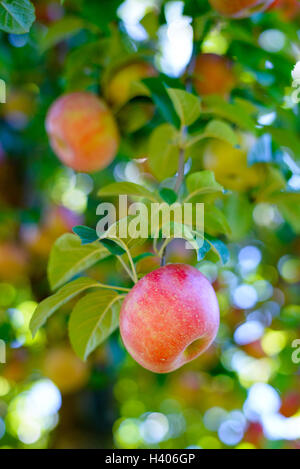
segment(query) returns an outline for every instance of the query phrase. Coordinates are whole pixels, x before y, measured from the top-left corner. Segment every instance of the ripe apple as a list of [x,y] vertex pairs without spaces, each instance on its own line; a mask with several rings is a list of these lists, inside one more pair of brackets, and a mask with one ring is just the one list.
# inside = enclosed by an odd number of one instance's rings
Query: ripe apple
[[171,264],[153,271],[142,278],[134,287],[126,297],[122,306],[120,316],[120,329],[122,338],[126,348],[135,360],[146,369],[158,373],[165,373],[173,371],[197,357],[207,349],[216,336],[219,325],[219,308],[217,299],[213,288],[205,276],[195,268],[185,264]]
[[226,57],[210,53],[205,54],[199,54],[196,59],[195,64],[193,81],[195,89],[200,96],[205,96],[215,94],[224,97],[228,97],[236,82],[236,79],[233,71],[232,62]]
[[248,144],[246,136],[241,136],[241,148],[236,148],[226,142],[215,139],[210,141],[206,146],[204,152],[203,164],[205,169],[212,171],[215,173],[216,180],[225,187],[225,189],[240,191],[245,191],[257,186],[263,181],[264,175],[264,168],[262,165],[258,164],[249,167],[247,164],[247,156]]
[[242,18],[249,17],[255,13],[265,10],[274,0],[209,0],[213,8],[219,13],[224,16],[235,18]]
[[140,61],[128,64],[119,69],[112,77],[109,81],[105,89],[105,96],[108,102],[114,106],[118,108],[124,105],[127,101],[133,97],[135,93],[133,93],[131,88],[134,83],[140,81],[145,78],[152,77],[157,75],[157,73],[151,64],[146,62]]
[[91,93],[83,92],[78,92],[64,95],[55,101],[48,113],[46,121],[46,128],[52,148],[62,162],[66,165],[77,171],[86,172],[94,172],[108,166],[112,161],[116,155],[119,141],[119,133],[113,115],[103,100]]

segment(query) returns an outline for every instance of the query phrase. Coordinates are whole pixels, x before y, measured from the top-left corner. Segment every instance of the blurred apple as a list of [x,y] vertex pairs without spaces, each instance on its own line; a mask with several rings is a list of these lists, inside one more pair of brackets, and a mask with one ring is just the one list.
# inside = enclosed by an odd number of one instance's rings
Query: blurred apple
[[119,142],[119,132],[113,114],[104,101],[94,94],[87,92],[74,92],[62,96],[55,100],[48,112],[46,119],[46,130],[48,134],[51,147],[62,163],[76,171],[85,172],[95,172],[105,168],[112,162],[117,153]]
[[235,87],[236,79],[233,69],[233,63],[227,57],[214,54],[208,53],[206,54],[199,54],[196,59],[193,77],[194,86],[197,92],[200,96],[206,96],[215,94],[225,98],[229,96],[231,91]]

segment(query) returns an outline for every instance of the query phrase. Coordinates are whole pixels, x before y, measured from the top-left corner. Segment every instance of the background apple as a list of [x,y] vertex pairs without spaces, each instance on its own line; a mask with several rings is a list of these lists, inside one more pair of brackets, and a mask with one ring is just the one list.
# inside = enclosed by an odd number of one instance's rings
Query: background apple
[[110,164],[116,155],[119,139],[118,130],[112,114],[103,100],[90,93],[84,92],[78,92],[65,95],[56,100],[49,110],[46,121],[46,128],[52,148],[62,162],[77,171],[84,172],[93,172],[104,168]]

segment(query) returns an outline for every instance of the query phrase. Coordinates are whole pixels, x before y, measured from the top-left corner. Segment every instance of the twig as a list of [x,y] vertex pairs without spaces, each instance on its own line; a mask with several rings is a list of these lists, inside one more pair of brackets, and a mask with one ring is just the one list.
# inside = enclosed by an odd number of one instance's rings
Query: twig
[[185,153],[183,148],[180,149],[179,158],[178,171],[177,178],[175,186],[175,192],[178,194],[180,190],[181,186],[183,182],[184,176],[184,171],[185,157]]
[[119,261],[123,267],[126,272],[134,283],[136,283],[133,273],[132,273],[124,261],[121,257],[122,256],[116,256]]
[[110,285],[101,284],[99,285],[101,288],[115,290],[121,291],[128,292],[131,290],[128,288],[122,287]]

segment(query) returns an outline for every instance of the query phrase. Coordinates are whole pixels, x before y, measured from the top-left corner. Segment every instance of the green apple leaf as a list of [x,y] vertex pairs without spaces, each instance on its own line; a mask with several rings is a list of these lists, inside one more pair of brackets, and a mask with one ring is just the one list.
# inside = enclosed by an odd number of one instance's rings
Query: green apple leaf
[[193,124],[199,117],[201,113],[200,98],[184,90],[171,88],[167,88],[167,91],[171,99],[175,109],[178,115],[183,126],[189,126]]
[[212,95],[210,96],[206,96],[203,100],[203,112],[225,119],[237,125],[242,129],[247,130],[254,132],[256,125],[256,121],[249,114],[248,110],[246,110],[244,105],[237,101],[229,103],[222,98],[216,95]]
[[35,12],[33,4],[28,0],[2,0],[0,3],[0,29],[8,33],[17,34],[23,34],[28,33],[32,25],[35,20]]
[[[172,83],[173,85],[175,81],[166,76],[160,76],[158,77],[153,77],[144,79],[143,82],[150,91],[151,97],[155,104],[158,110],[164,119],[166,121],[171,124],[177,128],[181,127],[180,126],[180,121],[176,112],[174,106],[170,97],[167,91],[167,87]],[[171,87],[177,87],[176,85]]]
[[227,218],[221,210],[213,204],[205,203],[204,213],[205,223],[205,229],[210,235],[217,236],[221,234],[224,234],[228,236],[231,234],[231,228],[228,222]]
[[70,17],[65,17],[51,24],[46,33],[42,38],[40,44],[40,48],[41,52],[44,52],[50,48],[53,47],[60,42],[78,33],[82,29],[87,27],[88,25],[85,21],[77,17]]
[[229,235],[230,240],[237,242],[245,237],[250,231],[253,225],[252,208],[251,204],[248,198],[245,194],[231,193],[226,196],[225,200],[224,209],[224,213],[227,221],[231,229]]
[[171,189],[167,188],[162,188],[161,190],[160,188],[159,194],[164,202],[169,203],[167,204],[171,205],[176,202],[178,197],[175,191]]
[[71,279],[78,274],[89,268],[97,262],[109,256],[110,252],[105,247],[98,243],[89,244],[83,246],[78,236],[71,234],[64,234],[56,241],[51,251],[50,258],[48,265],[48,277],[50,284],[52,290],[56,289]]
[[44,325],[48,318],[54,314],[57,310],[67,302],[82,292],[89,288],[102,286],[97,282],[89,278],[83,278],[79,278],[69,283],[63,287],[53,295],[47,298],[40,303],[37,307],[31,319],[30,324],[30,329],[34,337],[36,333],[41,326]]
[[135,196],[145,198],[153,202],[157,202],[160,201],[159,197],[155,193],[140,185],[135,183],[129,182],[117,182],[106,186],[101,189],[97,194],[102,197],[107,196],[117,196],[122,195]]
[[98,240],[98,236],[97,235],[96,230],[86,226],[75,226],[77,227],[73,227],[72,231],[78,236],[79,236],[81,240],[81,244],[84,245],[92,243]]
[[106,340],[109,335],[117,329],[119,322],[119,315],[120,309],[124,296],[111,291],[97,291],[87,295],[78,302],[72,311],[69,323],[69,332],[70,340],[74,350],[81,359],[86,360],[90,353],[94,351],[100,344]]
[[211,245],[211,249],[215,252],[223,264],[226,264],[230,258],[230,254],[228,249],[226,245],[219,239],[210,236],[206,234],[205,235],[205,240]]
[[179,151],[178,145],[176,145],[177,131],[172,125],[165,123],[156,128],[151,135],[149,143],[148,161],[152,172],[156,178],[160,181],[164,180],[175,175],[178,167]]
[[205,129],[204,134],[206,138],[214,138],[218,139],[223,140],[234,146],[238,144],[238,139],[236,134],[230,125],[220,120],[213,120],[208,123],[208,124]]
[[223,192],[223,188],[220,184],[216,182],[214,173],[211,171],[205,170],[203,171],[197,172],[190,175],[186,178],[186,183],[189,194],[185,201],[189,200],[196,196],[208,194],[216,192]]

